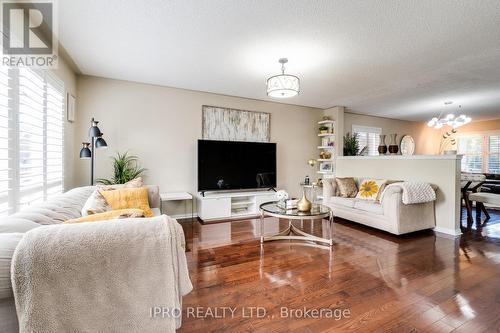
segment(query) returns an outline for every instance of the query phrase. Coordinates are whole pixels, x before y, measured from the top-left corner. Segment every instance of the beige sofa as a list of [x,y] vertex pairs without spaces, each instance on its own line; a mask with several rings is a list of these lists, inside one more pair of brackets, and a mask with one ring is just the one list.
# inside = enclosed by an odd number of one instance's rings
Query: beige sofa
[[[82,208],[90,194],[94,191],[94,187],[87,186],[73,189],[50,200],[39,205],[34,206],[6,218],[0,219],[0,332],[5,333],[18,332],[18,324],[13,295],[10,274],[11,259],[17,244],[21,239],[24,233],[32,229],[45,225],[59,224],[69,219],[80,217]],[[160,215],[160,202],[158,186],[148,186],[149,192],[149,203],[155,215]]]
[[[401,187],[387,187],[384,191],[381,202],[376,202],[352,198],[347,198],[339,197],[335,179],[324,179],[323,194],[323,204],[331,208],[335,216],[398,235],[435,227],[435,215],[434,202],[421,203],[417,204],[403,204],[402,199],[402,191]],[[358,186],[362,178],[354,178]],[[388,184],[392,183],[396,183],[396,181],[389,181]]]

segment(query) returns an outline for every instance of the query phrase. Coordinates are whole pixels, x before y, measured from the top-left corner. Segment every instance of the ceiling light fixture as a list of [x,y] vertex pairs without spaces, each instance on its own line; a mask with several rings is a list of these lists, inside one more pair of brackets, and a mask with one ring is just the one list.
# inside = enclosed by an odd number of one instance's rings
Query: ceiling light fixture
[[[433,117],[426,125],[435,129],[439,129],[446,125],[453,127],[454,129],[464,125],[471,122],[471,118],[463,114],[457,116],[453,113],[448,113],[446,116],[442,117],[444,112],[444,108],[438,117]],[[444,103],[445,107],[454,103],[451,100]],[[459,109],[461,109],[461,105],[459,105]]]
[[282,58],[278,60],[282,66],[281,68],[282,74],[276,75],[271,77],[267,79],[267,94],[269,97],[282,98],[287,98],[292,97],[298,95],[300,88],[300,81],[298,77],[290,74],[285,74],[285,65],[289,60],[286,58]]

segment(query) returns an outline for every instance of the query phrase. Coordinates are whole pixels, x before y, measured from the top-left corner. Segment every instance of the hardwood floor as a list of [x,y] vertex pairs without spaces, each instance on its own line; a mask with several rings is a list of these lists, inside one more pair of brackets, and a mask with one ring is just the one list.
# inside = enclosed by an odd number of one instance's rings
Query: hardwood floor
[[[500,332],[500,223],[490,223],[479,232],[473,230],[459,239],[436,237],[431,230],[398,237],[337,219],[334,228],[334,244],[332,251],[302,243],[272,242],[261,245],[258,239],[258,219],[203,225],[198,222],[183,222],[188,246],[187,258],[194,290],[183,299],[183,322],[180,332]],[[267,234],[286,227],[286,222],[269,217],[265,223]],[[294,317],[287,316],[291,309],[304,310],[323,310],[319,318],[303,318],[297,310]],[[303,225],[306,231],[319,236],[322,232],[321,220]],[[251,315],[252,306],[258,309]]]

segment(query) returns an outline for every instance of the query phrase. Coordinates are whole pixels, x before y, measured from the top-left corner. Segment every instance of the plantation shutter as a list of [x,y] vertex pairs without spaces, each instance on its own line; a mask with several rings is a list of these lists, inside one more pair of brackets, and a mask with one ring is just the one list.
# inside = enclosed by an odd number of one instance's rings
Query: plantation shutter
[[483,136],[479,135],[471,135],[469,136],[463,136],[458,138],[458,153],[463,155],[461,167],[462,171],[467,172],[477,173],[481,173],[482,169],[483,159],[482,154]]
[[63,191],[63,165],[65,95],[63,82],[49,71],[35,71],[28,68],[12,69],[0,66],[0,216],[9,215],[31,204],[41,202]]
[[500,135],[490,135],[488,141],[489,141],[488,154],[488,171],[486,172],[491,173],[500,174]]
[[375,155],[379,155],[378,151],[378,147],[380,142],[380,135],[382,131],[381,128],[356,125],[352,125],[352,132],[358,134],[359,149],[358,154],[365,147],[367,147],[367,155],[371,156]]
[[44,189],[45,179],[45,136],[46,130],[45,97],[45,83],[43,77],[31,70],[20,68],[19,73],[19,157],[18,163],[19,177],[19,195],[18,210],[30,204],[43,201],[45,197]]
[[63,162],[64,132],[64,115],[65,103],[64,84],[56,77],[51,75],[47,75],[46,84],[46,143],[46,200],[63,191]]
[[9,198],[9,189],[12,185],[10,183],[12,178],[11,171],[11,162],[12,158],[9,141],[10,136],[11,118],[10,106],[9,89],[10,84],[9,71],[8,67],[0,66],[0,216],[7,216],[12,210],[12,204]]

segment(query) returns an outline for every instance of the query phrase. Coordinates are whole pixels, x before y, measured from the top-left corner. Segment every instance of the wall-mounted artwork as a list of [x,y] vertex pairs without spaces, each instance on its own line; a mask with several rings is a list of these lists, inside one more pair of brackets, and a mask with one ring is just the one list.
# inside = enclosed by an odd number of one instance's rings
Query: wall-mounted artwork
[[218,107],[204,105],[202,108],[202,138],[210,140],[240,141],[257,142],[270,142],[270,113],[248,111],[242,110]]

